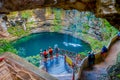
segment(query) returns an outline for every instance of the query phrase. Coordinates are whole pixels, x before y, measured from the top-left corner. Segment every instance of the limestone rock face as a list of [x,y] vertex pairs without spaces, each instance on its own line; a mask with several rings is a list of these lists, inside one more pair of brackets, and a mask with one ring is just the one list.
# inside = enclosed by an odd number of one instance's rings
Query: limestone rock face
[[8,13],[12,11],[18,11],[30,9],[41,8],[50,6],[51,7],[57,7],[65,9],[76,9],[80,11],[89,11],[94,12],[94,14],[98,17],[106,18],[111,24],[112,25],[118,29],[119,29],[120,24],[119,23],[120,17],[119,19],[120,13],[120,1],[118,0],[0,0],[0,13]]
[[103,15],[107,15],[117,13],[116,9],[115,8],[115,0],[98,0],[97,5],[98,3],[97,8],[97,14],[98,16]]

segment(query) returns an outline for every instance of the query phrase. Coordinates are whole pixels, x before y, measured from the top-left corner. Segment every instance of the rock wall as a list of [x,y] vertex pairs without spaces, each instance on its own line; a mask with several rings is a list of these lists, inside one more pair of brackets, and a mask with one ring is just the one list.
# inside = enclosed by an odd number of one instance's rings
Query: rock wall
[[65,9],[76,9],[80,11],[89,11],[94,12],[94,14],[98,17],[106,18],[112,25],[118,29],[119,29],[120,24],[119,23],[120,17],[119,19],[120,15],[120,12],[119,14],[120,10],[119,11],[120,7],[120,5],[119,7],[120,1],[118,0],[0,0],[0,12],[1,14],[6,13],[8,13],[14,11],[18,11],[30,9],[41,8],[50,6],[53,7],[57,7]]

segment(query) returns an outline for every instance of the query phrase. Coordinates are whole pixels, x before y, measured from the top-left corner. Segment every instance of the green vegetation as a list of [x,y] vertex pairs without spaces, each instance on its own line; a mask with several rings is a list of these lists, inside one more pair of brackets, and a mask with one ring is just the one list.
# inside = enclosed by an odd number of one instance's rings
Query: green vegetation
[[57,32],[59,32],[62,28],[62,26],[61,25],[57,25],[52,27],[52,31]]
[[88,54],[87,55],[88,51],[84,51],[86,52],[81,52],[79,53],[81,58],[81,59],[85,58]]
[[117,76],[120,80],[120,74],[119,74]]
[[87,34],[88,29],[89,31],[90,26],[87,24],[83,24],[84,28],[82,31],[83,34]]
[[37,66],[39,66],[40,62],[39,62],[41,59],[40,55],[35,55],[37,56],[30,56],[25,58],[27,61]]
[[14,36],[21,37],[29,34],[30,33],[29,30],[24,31],[22,27],[18,26],[14,27],[9,27],[8,30],[9,33]]
[[17,50],[11,45],[9,41],[1,39],[0,40],[0,54],[1,54],[5,52],[11,52],[17,54]]
[[[99,25],[98,23],[97,26],[100,26],[100,28],[101,36],[102,40],[97,39],[96,36],[91,35],[93,34],[88,33],[89,29],[90,29],[90,25],[87,23],[85,23],[83,24],[84,28],[83,27],[82,32],[78,32],[78,34],[81,38],[82,36],[82,39],[86,41],[90,44],[93,51],[98,52],[101,50],[102,46],[105,46],[103,45],[108,46],[109,43],[111,38],[113,38],[117,33],[119,31],[112,26],[110,24],[107,20],[103,19],[98,19],[99,21]],[[96,25],[95,23],[93,26],[96,26]]]
[[54,14],[55,18],[54,17],[54,22],[53,22],[55,26],[52,27],[52,31],[59,32],[62,28],[61,22],[62,22],[61,18],[62,14],[62,10],[60,9],[53,9]]
[[111,80],[120,80],[120,52],[119,52],[117,57],[116,64],[111,66],[108,71],[108,73],[111,78]]
[[[104,44],[106,47],[109,43],[111,38],[112,38],[117,34],[117,30],[116,29],[112,27],[108,28],[107,24],[105,29],[107,30],[104,30],[108,32],[104,32],[102,33],[103,35],[103,40],[101,41],[97,39],[94,37],[90,36],[90,34],[85,34],[81,35],[83,36],[83,40],[85,40],[90,44],[93,51],[98,52],[99,52]],[[107,27],[108,29],[109,30],[106,29]]]
[[32,10],[26,10],[21,12],[21,17],[25,19],[27,19],[33,15]]
[[108,39],[108,41],[104,41],[100,42],[100,41],[88,35],[83,35],[88,37],[84,37],[85,41],[86,39],[88,43],[89,41],[89,45],[90,44],[93,51],[98,52],[100,51],[103,45],[107,45],[109,41]]

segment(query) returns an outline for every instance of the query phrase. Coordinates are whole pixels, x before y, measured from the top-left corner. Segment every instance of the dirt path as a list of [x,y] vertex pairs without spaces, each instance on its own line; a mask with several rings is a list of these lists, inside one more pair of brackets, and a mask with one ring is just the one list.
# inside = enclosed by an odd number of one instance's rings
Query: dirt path
[[105,60],[106,61],[99,63],[101,64],[96,64],[92,70],[84,70],[82,74],[82,76],[83,76],[81,80],[111,80],[106,76],[108,75],[106,71],[107,67],[110,65],[112,65],[116,63],[117,54],[120,52],[120,40],[118,41],[113,45],[109,51],[109,54]]

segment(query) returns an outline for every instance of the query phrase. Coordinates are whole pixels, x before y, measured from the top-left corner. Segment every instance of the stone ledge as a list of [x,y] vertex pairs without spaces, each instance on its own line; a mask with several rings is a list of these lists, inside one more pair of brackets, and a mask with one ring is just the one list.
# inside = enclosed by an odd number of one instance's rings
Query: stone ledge
[[[7,62],[11,64],[11,66],[15,67],[13,65],[13,64],[17,65],[15,69],[15,70],[18,69],[22,71],[23,70],[27,71],[28,74],[29,72],[29,74],[37,77],[35,77],[36,79],[35,80],[41,79],[39,80],[43,79],[44,80],[58,80],[54,77],[53,77],[46,72],[42,70],[39,69],[30,63],[24,60],[18,56],[14,54],[7,52],[3,54],[0,56],[5,58],[6,61],[7,59]],[[19,75],[19,74],[18,73],[18,75]]]

